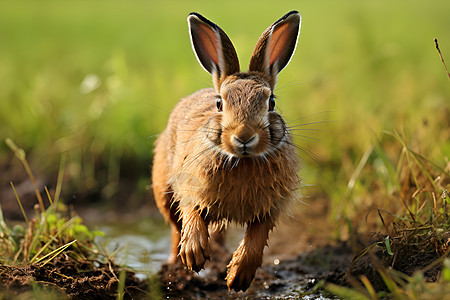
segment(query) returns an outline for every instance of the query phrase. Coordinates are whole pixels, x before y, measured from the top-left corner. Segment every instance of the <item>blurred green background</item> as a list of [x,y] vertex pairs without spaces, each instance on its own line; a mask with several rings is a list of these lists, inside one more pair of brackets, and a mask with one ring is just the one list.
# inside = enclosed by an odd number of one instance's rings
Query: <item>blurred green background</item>
[[224,2],[202,1],[59,1],[53,0],[31,1],[15,1],[3,0],[0,6],[0,163],[13,159],[4,141],[8,136],[26,150],[33,166],[43,173],[56,174],[62,153],[67,153],[67,173],[71,183],[79,192],[97,190],[106,198],[116,195],[123,177],[135,182],[132,193],[143,194],[150,177],[149,168],[155,136],[163,130],[171,110],[179,99],[201,88],[212,86],[210,75],[200,67],[190,47],[186,18],[189,12],[197,11],[221,26],[234,42],[244,70],[259,35],[273,22],[292,9],[299,10],[302,16],[302,27],[297,50],[290,64],[279,76],[277,108],[291,125],[299,125],[296,143],[307,151],[299,153],[305,160],[304,182],[329,191],[346,185],[356,165],[373,140],[384,140],[383,131],[402,130],[419,150],[424,152],[434,161],[442,163],[449,155],[450,83],[432,40],[437,37],[444,56],[450,64],[450,0],[430,1],[228,1]]

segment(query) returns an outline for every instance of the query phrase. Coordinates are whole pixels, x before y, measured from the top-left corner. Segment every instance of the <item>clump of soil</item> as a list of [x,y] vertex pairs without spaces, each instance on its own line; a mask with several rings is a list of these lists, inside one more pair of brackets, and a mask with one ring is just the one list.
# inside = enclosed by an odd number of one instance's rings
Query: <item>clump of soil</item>
[[[412,276],[415,272],[419,271],[423,272],[424,279],[428,282],[437,282],[440,278],[442,267],[442,259],[449,256],[450,248],[450,232],[444,232],[438,235],[436,232],[430,231],[424,235],[415,234],[410,236],[399,236],[391,238],[381,234],[376,234],[367,245],[371,248],[365,255],[360,258],[356,255],[346,275],[340,282],[349,285],[353,284],[361,275],[365,275],[371,282],[376,291],[387,290],[385,283],[378,272],[388,269],[392,269],[400,272],[408,276]],[[389,240],[391,251],[389,252],[384,244],[387,237]]]
[[0,265],[0,277],[1,289],[11,294],[11,297],[25,293],[32,290],[36,285],[42,289],[42,293],[56,295],[58,299],[62,298],[71,299],[116,299],[119,289],[119,279],[121,272],[125,272],[125,278],[124,299],[144,299],[148,293],[149,289],[146,283],[136,278],[132,272],[125,270],[111,262],[103,263],[89,260],[85,261],[81,260],[76,260],[65,254],[62,254],[43,266],[36,264],[27,265],[22,267],[18,266],[10,266]]

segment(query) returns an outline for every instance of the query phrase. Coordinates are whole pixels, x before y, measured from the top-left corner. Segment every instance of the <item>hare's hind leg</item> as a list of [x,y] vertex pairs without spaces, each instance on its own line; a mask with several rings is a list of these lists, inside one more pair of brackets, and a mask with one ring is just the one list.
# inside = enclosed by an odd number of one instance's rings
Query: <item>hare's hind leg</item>
[[245,291],[250,285],[255,275],[256,271],[262,264],[262,257],[264,248],[267,244],[269,231],[275,226],[272,220],[266,220],[261,222],[257,221],[253,222],[248,225],[244,238],[237,249],[234,253],[231,261],[228,266],[227,283],[229,290],[233,289],[237,291],[241,290]]

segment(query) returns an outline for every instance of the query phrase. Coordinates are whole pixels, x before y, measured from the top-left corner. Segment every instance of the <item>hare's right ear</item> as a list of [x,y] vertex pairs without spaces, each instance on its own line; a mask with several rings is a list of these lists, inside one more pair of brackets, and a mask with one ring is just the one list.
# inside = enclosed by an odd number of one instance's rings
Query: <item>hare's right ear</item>
[[250,61],[249,71],[254,71],[260,73],[268,82],[273,90],[274,89],[277,79],[278,74],[289,62],[295,50],[299,33],[300,32],[301,18],[300,14],[296,11],[291,11],[285,15],[266,29],[257,42]]
[[189,30],[192,46],[198,60],[205,70],[206,70],[212,75],[215,88],[217,92],[220,92],[220,86],[227,76],[239,72],[240,68],[238,58],[234,47],[229,38],[221,28],[198,13],[191,13],[188,17]]

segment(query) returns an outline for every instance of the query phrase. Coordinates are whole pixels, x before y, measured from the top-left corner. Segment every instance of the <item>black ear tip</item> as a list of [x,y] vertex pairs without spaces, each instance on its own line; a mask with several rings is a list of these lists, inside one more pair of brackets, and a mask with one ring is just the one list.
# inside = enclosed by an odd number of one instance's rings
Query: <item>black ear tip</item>
[[192,16],[195,16],[200,18],[201,17],[202,17],[199,13],[195,12],[191,12],[190,14],[189,12],[188,18]]
[[202,22],[207,24],[213,28],[215,29],[219,27],[214,23],[209,20],[202,15],[196,12],[191,12],[188,16],[188,21],[192,20],[191,19],[191,17],[195,17],[201,21]]
[[199,14],[195,12],[191,12],[188,16],[187,18],[188,22],[189,22],[193,21],[197,19],[202,20],[203,17]]
[[293,10],[289,12],[284,15],[281,19],[281,20],[285,20],[290,17],[292,16],[296,16],[300,19],[301,18],[300,14],[297,10]]

